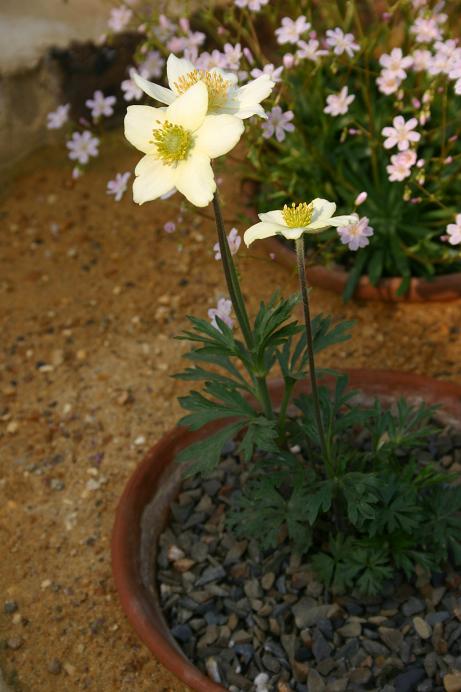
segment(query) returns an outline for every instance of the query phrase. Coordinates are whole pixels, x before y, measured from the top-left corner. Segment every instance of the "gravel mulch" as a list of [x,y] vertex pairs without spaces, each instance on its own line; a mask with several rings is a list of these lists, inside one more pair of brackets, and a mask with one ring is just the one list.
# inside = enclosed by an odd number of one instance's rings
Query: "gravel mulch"
[[[213,474],[204,480],[198,477],[185,480],[177,500],[172,506],[169,524],[161,536],[157,562],[160,597],[172,633],[186,655],[203,671],[232,692],[251,690],[258,692],[335,692],[367,690],[390,692],[461,691],[461,576],[452,570],[427,576],[422,573],[410,584],[400,575],[377,597],[364,597],[356,593],[337,595],[331,593],[318,582],[309,564],[282,542],[279,550],[262,552],[254,540],[238,540],[226,527],[226,511],[247,477],[247,470],[230,451]],[[432,440],[432,456],[448,469],[457,466],[461,451],[461,435],[444,433]]]

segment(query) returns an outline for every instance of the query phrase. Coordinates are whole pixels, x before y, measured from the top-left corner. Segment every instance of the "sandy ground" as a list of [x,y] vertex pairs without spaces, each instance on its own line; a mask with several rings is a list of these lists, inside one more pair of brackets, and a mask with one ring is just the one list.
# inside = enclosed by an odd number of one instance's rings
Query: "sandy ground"
[[[171,339],[184,325],[187,312],[203,316],[225,291],[219,263],[213,259],[214,230],[211,221],[197,216],[168,236],[162,225],[178,216],[177,200],[136,207],[128,194],[118,205],[105,195],[105,183],[115,172],[131,169],[138,156],[121,145],[108,150],[85,177],[75,184],[69,182],[69,169],[60,151],[44,151],[31,158],[0,200],[0,312],[1,316],[0,413],[0,668],[11,689],[35,692],[68,690],[178,692],[187,689],[164,670],[138,641],[120,609],[111,576],[109,548],[114,508],[128,477],[149,446],[174,424],[180,411],[175,397],[186,388],[169,377],[181,368],[184,345]],[[342,304],[339,297],[322,290],[313,290],[314,312],[323,310],[357,320],[353,339],[325,357],[324,364],[403,369],[461,382],[461,303],[424,305]],[[238,264],[252,309],[278,285],[286,292],[297,289],[295,276],[255,253],[241,250]],[[231,200],[238,197],[235,170],[223,173],[227,203],[224,214],[232,223]],[[14,613],[2,612],[4,601],[16,601],[18,608]]]

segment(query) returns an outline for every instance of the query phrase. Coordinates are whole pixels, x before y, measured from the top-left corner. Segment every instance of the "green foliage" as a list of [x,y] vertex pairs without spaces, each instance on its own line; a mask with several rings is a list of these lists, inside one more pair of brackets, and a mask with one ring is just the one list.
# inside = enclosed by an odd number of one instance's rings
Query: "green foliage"
[[[237,452],[249,476],[228,514],[228,522],[236,534],[257,539],[264,549],[276,549],[285,541],[311,561],[322,580],[337,590],[355,588],[365,593],[377,593],[398,568],[410,579],[418,565],[426,570],[438,569],[449,559],[461,562],[461,489],[452,486],[450,475],[434,464],[419,461],[419,452],[436,432],[433,422],[436,407],[414,406],[402,399],[389,409],[377,402],[367,408],[357,403],[357,393],[351,390],[345,375],[324,371],[318,390],[327,451],[323,458],[312,394],[293,395],[297,382],[307,377],[308,362],[305,333],[293,315],[297,298],[284,299],[276,292],[267,304],[261,304],[254,322],[252,348],[246,347],[226,325],[218,320],[219,330],[203,320],[191,318],[191,327],[181,338],[192,342],[193,348],[186,356],[192,365],[176,377],[201,384],[201,388],[179,399],[185,413],[181,423],[194,431],[203,431],[203,437],[179,454],[178,461],[187,462],[187,474],[212,472],[220,460],[224,445],[232,438],[237,442]],[[318,314],[311,323],[315,353],[349,338],[350,322],[333,323],[330,318]],[[259,378],[271,372],[278,367],[285,385],[281,409],[263,413]],[[297,415],[287,413],[289,404],[297,409]]]

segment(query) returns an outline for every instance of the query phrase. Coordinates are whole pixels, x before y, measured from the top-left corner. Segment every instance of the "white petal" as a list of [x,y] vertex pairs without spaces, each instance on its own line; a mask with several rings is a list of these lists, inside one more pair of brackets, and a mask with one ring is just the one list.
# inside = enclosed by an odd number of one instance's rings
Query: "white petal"
[[330,218],[330,225],[336,227],[348,225],[357,222],[358,218],[357,214],[352,214],[348,215],[341,215]]
[[208,107],[208,90],[204,83],[200,81],[191,87],[182,95],[176,98],[174,102],[166,109],[166,119],[171,122],[182,126],[190,131],[195,131],[201,126],[205,118]]
[[326,221],[332,217],[336,209],[336,204],[321,198],[315,198],[312,202],[313,206],[313,210],[312,223],[308,225],[313,226],[319,221]]
[[193,71],[195,67],[190,61],[183,58],[178,58],[171,53],[167,61],[167,77],[170,88],[174,93],[178,94],[175,84],[181,76]]
[[172,103],[175,100],[176,96],[173,91],[162,86],[149,81],[145,79],[137,73],[133,73],[133,79],[138,87],[145,93],[154,99],[168,105]]
[[171,190],[174,186],[174,168],[171,166],[165,166],[153,156],[145,156],[138,164],[135,171],[137,176],[133,185],[133,198],[135,202],[139,204],[156,199]]
[[165,117],[165,111],[161,109],[155,108],[148,106],[134,105],[128,107],[126,116],[124,120],[125,136],[131,144],[144,153],[153,153],[156,149],[155,145],[152,141],[152,131],[158,127],[158,121],[164,122]]
[[286,226],[282,226],[276,223],[264,222],[256,223],[244,232],[244,243],[248,246],[256,240],[263,239],[274,236],[278,234],[283,234],[287,230]]
[[274,210],[264,213],[258,214],[259,219],[265,222],[274,223],[283,226],[287,226],[283,217],[282,210]]
[[216,185],[209,157],[204,153],[194,149],[188,159],[177,167],[175,173],[175,186],[190,202],[196,206],[201,207],[207,206],[212,200],[216,189]]
[[285,238],[291,240],[295,240],[301,237],[306,230],[306,227],[298,227],[294,228],[287,228],[285,229],[283,234]]
[[231,150],[238,142],[244,130],[243,124],[241,120],[231,115],[210,115],[205,117],[203,124],[196,133],[195,146],[198,150],[202,151],[207,154],[209,158],[215,158],[225,154]]
[[252,81],[251,81],[244,86],[238,89],[237,96],[239,102],[242,108],[254,107],[254,105],[258,104],[269,96],[275,84],[269,77],[267,74],[265,74]]

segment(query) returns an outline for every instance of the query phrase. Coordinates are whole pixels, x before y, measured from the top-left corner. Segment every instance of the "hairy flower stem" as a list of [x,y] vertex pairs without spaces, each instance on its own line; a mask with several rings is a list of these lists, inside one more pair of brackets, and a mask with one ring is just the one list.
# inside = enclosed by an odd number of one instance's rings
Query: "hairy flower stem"
[[[248,350],[252,352],[254,345],[254,341],[249,319],[235,266],[226,236],[218,192],[215,192],[213,199],[213,206],[215,217],[219,245],[225,277],[233,308],[240,326]],[[265,376],[257,375],[255,377],[258,399],[263,409],[265,414],[269,419],[273,419],[273,410]]]
[[297,265],[301,295],[303,306],[309,365],[310,381],[315,413],[321,446],[322,454],[325,463],[328,468],[329,459],[319,400],[318,389],[313,344],[313,339],[308,291],[306,276],[305,259],[304,236],[303,235],[294,242],[296,243]]

